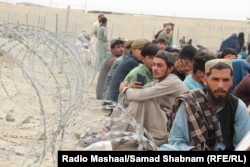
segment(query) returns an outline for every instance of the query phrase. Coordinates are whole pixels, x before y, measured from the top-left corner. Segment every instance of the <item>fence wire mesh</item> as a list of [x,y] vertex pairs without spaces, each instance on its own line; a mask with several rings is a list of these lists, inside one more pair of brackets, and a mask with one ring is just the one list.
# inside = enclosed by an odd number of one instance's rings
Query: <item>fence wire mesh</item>
[[[130,116],[118,118],[105,117],[106,112],[102,108],[101,102],[87,96],[89,89],[93,83],[95,78],[98,73],[95,63],[95,53],[91,44],[86,37],[86,32],[82,32],[78,34],[62,32],[58,33],[54,33],[34,26],[4,22],[0,22],[0,90],[1,98],[0,115],[0,128],[1,132],[0,139],[0,165],[17,166],[56,166],[57,162],[57,150],[83,150],[80,144],[81,140],[76,139],[74,135],[77,133],[85,133],[91,131],[98,131],[108,122],[123,122],[128,124],[133,128],[132,132],[128,133],[116,131],[114,132],[103,132],[108,140],[113,143],[124,141],[136,140],[139,145],[137,149],[142,151],[148,144],[153,150],[157,149],[150,135],[145,129],[138,125],[134,119]],[[120,112],[127,116],[127,111],[122,107]],[[79,47],[79,43],[83,45],[89,47]]]

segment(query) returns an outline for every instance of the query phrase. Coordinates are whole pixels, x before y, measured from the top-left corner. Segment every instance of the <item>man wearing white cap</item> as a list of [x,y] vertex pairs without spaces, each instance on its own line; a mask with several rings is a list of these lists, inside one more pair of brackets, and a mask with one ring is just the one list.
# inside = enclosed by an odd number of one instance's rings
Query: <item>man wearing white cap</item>
[[168,23],[164,29],[164,31],[163,31],[159,34],[158,38],[164,38],[166,41],[168,47],[172,47],[173,43],[173,35],[172,26],[169,24]]
[[154,36],[155,40],[159,38],[159,34],[164,31],[167,26],[171,26],[171,29],[173,32],[174,28],[174,23],[169,22],[165,21],[163,23],[163,29],[159,30]]
[[232,61],[225,59],[214,59],[206,62],[205,67],[205,75],[204,84],[206,87],[204,90],[198,89],[187,91],[176,99],[174,106],[174,112],[177,111],[170,133],[167,144],[162,145],[158,150],[162,150],[205,151],[220,151],[225,150],[230,151],[234,150],[250,129],[250,116],[248,115],[247,108],[243,101],[231,95],[230,91],[233,81],[233,74]]

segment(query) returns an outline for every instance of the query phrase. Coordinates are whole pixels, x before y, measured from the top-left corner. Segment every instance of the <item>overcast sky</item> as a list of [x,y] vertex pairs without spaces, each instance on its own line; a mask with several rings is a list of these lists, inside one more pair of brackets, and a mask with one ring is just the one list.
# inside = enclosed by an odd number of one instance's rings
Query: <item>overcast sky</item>
[[130,13],[143,14],[150,14],[166,16],[192,17],[197,18],[213,18],[218,19],[241,20],[245,20],[250,17],[250,0],[194,0],[0,0],[1,1],[13,3],[22,2],[30,2],[35,3],[52,7],[67,8],[68,4],[72,8],[92,10],[96,10],[109,11]]

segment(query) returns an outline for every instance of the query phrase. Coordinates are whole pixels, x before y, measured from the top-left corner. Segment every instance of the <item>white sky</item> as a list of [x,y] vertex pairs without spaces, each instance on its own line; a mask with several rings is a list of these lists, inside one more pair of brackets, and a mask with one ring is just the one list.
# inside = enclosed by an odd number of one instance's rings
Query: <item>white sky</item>
[[166,16],[194,17],[195,18],[210,18],[232,20],[245,20],[250,17],[250,0],[194,0],[0,0],[1,1],[13,3],[22,2],[30,2],[52,7],[67,8],[68,4],[72,8],[92,10],[98,10],[109,11],[130,13],[143,14],[150,14]]

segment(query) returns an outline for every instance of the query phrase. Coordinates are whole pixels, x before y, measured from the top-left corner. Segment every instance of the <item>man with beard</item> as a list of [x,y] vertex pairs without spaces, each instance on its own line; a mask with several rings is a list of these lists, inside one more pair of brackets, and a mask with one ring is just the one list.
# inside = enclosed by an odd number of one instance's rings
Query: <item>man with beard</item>
[[170,133],[168,140],[169,143],[161,146],[158,150],[181,150],[186,151],[190,150],[203,151],[214,150],[212,151],[229,150],[234,150],[239,143],[248,131],[250,131],[250,118],[247,112],[247,108],[243,101],[235,97],[229,93],[233,82],[233,76],[232,63],[230,60],[222,59],[214,59],[206,62],[205,67],[205,72],[206,76],[204,80],[205,90],[197,89],[188,91],[178,97],[175,102],[174,111],[177,111]]
[[[131,83],[127,81],[121,82],[119,88],[119,92],[122,93],[123,97],[119,103],[126,108],[127,115],[120,111],[119,107],[115,108],[111,116],[112,119],[121,119],[125,120],[132,116],[136,121],[136,123],[147,130],[153,138],[155,145],[160,146],[168,141],[167,140],[173,115],[172,111],[174,102],[176,98],[187,90],[187,89],[179,77],[172,73],[174,69],[174,65],[176,60],[176,57],[170,53],[162,50],[160,50],[153,56],[152,69],[152,74],[155,80],[146,84],[143,86],[138,80]],[[82,145],[87,146],[101,140],[113,140],[112,149],[116,150],[131,144],[136,146],[128,149],[134,150],[138,145],[138,141],[129,140],[124,140],[120,141],[115,139],[132,137],[136,129],[132,126],[131,122],[120,121],[116,122],[111,122],[111,124],[107,123],[105,126],[105,131],[96,133],[97,132],[88,133],[81,135]],[[147,145],[145,141],[145,150],[151,150],[151,145]],[[144,133],[145,137],[149,137]]]

